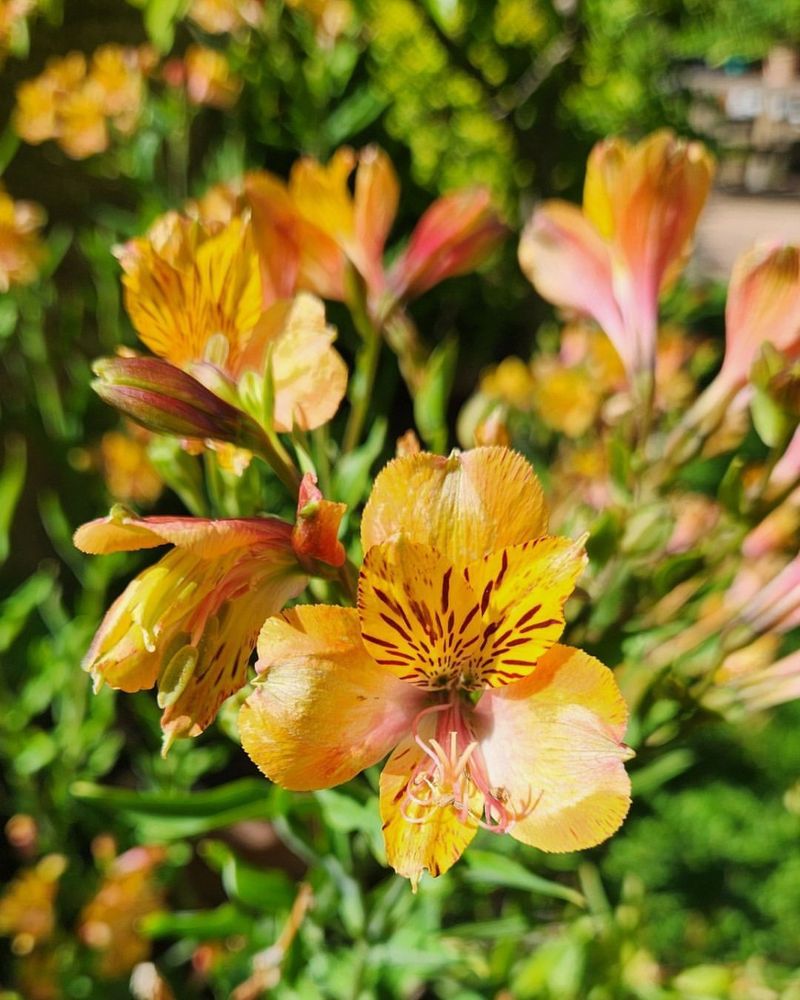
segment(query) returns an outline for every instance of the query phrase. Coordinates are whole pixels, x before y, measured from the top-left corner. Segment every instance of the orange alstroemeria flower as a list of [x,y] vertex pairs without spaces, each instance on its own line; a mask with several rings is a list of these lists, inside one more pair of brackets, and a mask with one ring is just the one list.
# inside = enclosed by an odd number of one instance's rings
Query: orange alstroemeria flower
[[139,573],[108,611],[87,653],[83,665],[92,675],[97,689],[104,683],[129,693],[157,686],[166,750],[175,738],[198,735],[211,723],[223,701],[247,682],[247,666],[258,631],[266,617],[276,613],[305,587],[308,573],[298,562],[292,543],[292,526],[275,518],[254,518],[217,521],[185,517],[138,517],[119,507],[108,517],[84,524],[73,538],[78,549],[91,554],[131,551],[169,544],[173,547],[160,561]]
[[125,306],[142,341],[156,354],[192,374],[232,404],[251,409],[256,419],[263,418],[263,393],[265,370],[270,366],[274,393],[273,424],[275,431],[312,430],[331,419],[346,391],[347,367],[332,345],[336,332],[326,324],[323,304],[311,295],[300,295],[293,301],[276,301],[263,290],[250,222],[240,215],[225,223],[203,223],[170,212],[161,218],[145,237],[132,240],[117,251],[124,272]]
[[243,747],[268,778],[294,791],[338,785],[390,754],[380,781],[380,808],[389,863],[415,885],[426,868],[434,876],[449,869],[482,826],[551,852],[590,848],[615,832],[628,812],[630,785],[623,764],[631,754],[622,742],[628,711],[610,671],[588,654],[556,643],[564,628],[564,606],[586,561],[582,543],[547,535],[547,514],[540,484],[525,459],[507,449],[493,447],[443,457],[422,453],[396,459],[379,475],[362,520],[362,540],[366,555],[360,577],[358,609],[302,605],[266,622],[259,639],[258,684],[239,714]]
[[563,201],[548,201],[535,211],[522,236],[519,251],[521,267],[541,295],[555,305],[595,319],[614,344],[630,377],[652,372],[655,360],[659,297],[675,279],[686,261],[697,220],[707,197],[713,173],[713,159],[702,144],[678,139],[668,130],[660,130],[634,145],[615,137],[595,145],[588,162],[584,188],[583,210]]
[[[408,246],[387,274],[384,265],[384,249],[399,207],[399,181],[387,154],[377,146],[367,147],[358,152],[341,146],[326,165],[306,156],[294,164],[287,184],[265,172],[255,172],[248,177],[247,194],[254,216],[254,233],[264,269],[278,284],[289,275],[298,285],[329,299],[344,300],[347,261],[358,271],[366,285],[371,310],[379,313],[388,301],[407,300],[423,293],[441,281],[474,270],[500,241],[506,230],[492,209],[486,188],[465,189],[440,198],[427,210],[410,236]],[[348,184],[355,170],[353,194]]]
[[235,33],[250,27],[257,27],[263,18],[264,12],[264,0],[192,0],[188,12],[187,17],[205,31],[211,34]]

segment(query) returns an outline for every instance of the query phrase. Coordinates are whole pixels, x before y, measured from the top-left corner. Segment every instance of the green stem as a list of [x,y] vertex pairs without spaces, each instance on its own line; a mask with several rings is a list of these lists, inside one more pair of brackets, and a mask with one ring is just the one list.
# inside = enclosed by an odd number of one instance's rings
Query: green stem
[[356,368],[351,384],[351,408],[344,436],[342,449],[344,454],[351,452],[360,442],[366,419],[378,366],[382,338],[379,330],[371,323],[360,323],[356,320],[364,341],[356,360]]

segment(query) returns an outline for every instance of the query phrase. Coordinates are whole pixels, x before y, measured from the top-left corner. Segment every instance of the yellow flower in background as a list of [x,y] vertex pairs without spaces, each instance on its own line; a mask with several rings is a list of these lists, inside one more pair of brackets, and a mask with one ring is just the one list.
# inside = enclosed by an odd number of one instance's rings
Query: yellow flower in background
[[150,506],[158,499],[163,490],[163,481],[149,459],[147,452],[147,442],[151,435],[143,429],[132,425],[124,431],[110,431],[103,435],[100,444],[100,467],[109,493],[114,500],[126,503],[132,503]]
[[110,516],[85,524],[75,534],[75,545],[83,552],[98,554],[145,549],[168,544],[174,546],[160,561],[142,571],[128,586],[107,613],[85,657],[84,668],[91,673],[98,689],[104,682],[117,689],[133,692],[158,686],[158,702],[163,711],[164,753],[176,738],[198,735],[211,723],[223,701],[245,684],[249,658],[259,629],[266,617],[275,613],[305,588],[307,578],[293,548],[291,525],[275,518],[230,519],[217,521],[185,517],[138,517],[122,509],[115,509]]
[[155,64],[153,51],[148,45],[137,48],[108,44],[97,49],[88,64],[83,53],[73,52],[63,57],[49,60],[43,74],[18,85],[13,125],[16,132],[25,142],[37,144],[53,138],[71,158],[81,159],[107,150],[110,141],[109,126],[126,135],[134,131],[139,122],[146,94],[144,80]]
[[114,978],[130,972],[136,964],[149,957],[152,943],[142,932],[140,925],[142,919],[164,908],[164,894],[154,877],[157,869],[164,859],[165,853],[162,847],[142,846],[129,850],[113,860],[105,874],[98,892],[83,909],[79,919],[78,936],[90,948],[99,953],[98,972],[104,978]]
[[313,429],[331,419],[345,394],[347,367],[332,345],[336,332],[326,324],[323,303],[308,294],[289,301],[265,302],[250,222],[244,217],[234,217],[228,224],[205,224],[170,213],[160,219],[147,236],[129,242],[117,251],[124,272],[125,304],[138,335],[153,352],[178,367],[188,369],[231,402],[244,400],[252,412],[263,414],[264,376],[269,365],[274,393],[273,423],[276,430]]
[[209,34],[235,33],[249,27],[257,27],[263,18],[264,12],[264,0],[192,0],[188,12],[187,17]]
[[323,46],[330,46],[349,26],[353,18],[353,7],[350,0],[287,0],[288,6],[305,14],[315,25],[317,42]]
[[34,867],[23,871],[8,885],[0,899],[0,935],[12,937],[12,950],[18,955],[26,955],[51,937],[55,926],[54,905],[60,879],[66,868],[66,860],[62,855],[52,854],[45,857]]
[[360,577],[358,609],[303,605],[266,622],[259,638],[259,682],[240,712],[241,744],[267,777],[290,790],[320,789],[342,783],[391,753],[380,780],[380,806],[388,862],[416,885],[425,869],[436,876],[454,864],[481,826],[548,851],[576,850],[600,843],[617,829],[628,811],[630,786],[622,763],[631,755],[622,742],[628,711],[610,671],[584,652],[556,644],[564,628],[564,606],[586,561],[582,543],[547,535],[547,514],[540,485],[526,460],[505,448],[482,448],[445,458],[423,453],[395,459],[378,476],[361,522],[365,558]]
[[0,182],[0,293],[8,291],[11,286],[27,284],[35,280],[41,264],[45,259],[46,251],[38,232],[45,222],[44,210],[34,202],[12,200]]
[[225,53],[199,45],[192,45],[186,50],[183,62],[187,97],[193,104],[213,107],[224,110],[234,106],[242,88],[242,80],[232,72]]

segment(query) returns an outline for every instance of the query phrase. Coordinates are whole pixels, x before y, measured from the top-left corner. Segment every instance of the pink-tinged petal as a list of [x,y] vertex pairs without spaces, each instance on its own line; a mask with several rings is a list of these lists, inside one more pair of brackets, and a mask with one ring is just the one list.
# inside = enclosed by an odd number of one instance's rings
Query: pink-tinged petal
[[800,248],[793,246],[762,245],[742,254],[735,263],[730,282],[726,310],[726,353],[719,379],[728,388],[738,388],[748,381],[751,367],[762,345],[768,341],[792,357],[800,351]]
[[151,548],[169,544],[191,551],[200,558],[212,560],[239,548],[250,548],[291,552],[292,525],[273,517],[213,520],[190,517],[171,517],[163,516],[139,517],[119,505],[107,516],[82,525],[75,533],[73,541],[77,548],[89,554],[105,554]]
[[266,622],[260,634],[258,669],[261,679],[239,713],[239,728],[243,748],[267,777],[284,787],[294,790],[321,789],[341,784],[380,760],[402,739],[422,705],[423,693],[411,685],[404,684],[370,658],[362,643],[357,613],[351,608],[302,605]]
[[412,454],[393,460],[378,475],[362,518],[361,535],[365,553],[371,546],[402,537],[436,549],[454,565],[461,567],[496,550],[546,534],[548,515],[541,486],[531,466],[521,455],[502,447],[483,447],[461,453],[453,452],[448,458],[428,453]]
[[627,336],[625,323],[615,296],[613,261],[608,245],[576,206],[560,201],[548,201],[536,210],[523,232],[519,248],[519,259],[522,270],[542,297],[559,307],[592,317],[610,338],[628,370],[632,370],[636,360],[636,344]]
[[516,839],[551,853],[578,850],[594,846],[613,834],[625,819],[630,803],[630,783],[623,764],[632,754],[622,743],[628,711],[611,671],[585,652],[557,645],[542,657],[535,671],[521,682],[485,693],[475,709],[475,729],[491,789],[516,819],[508,832]]
[[425,212],[412,233],[407,248],[392,269],[390,280],[391,289],[397,297],[413,298],[420,295],[445,279],[465,274],[476,269],[500,243],[507,231],[491,206],[491,195],[486,188],[472,188],[454,192],[439,199]]

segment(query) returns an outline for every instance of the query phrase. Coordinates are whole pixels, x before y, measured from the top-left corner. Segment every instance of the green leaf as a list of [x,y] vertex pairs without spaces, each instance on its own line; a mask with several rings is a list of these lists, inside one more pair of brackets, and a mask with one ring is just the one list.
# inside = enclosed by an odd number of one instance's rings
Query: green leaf
[[145,935],[151,938],[157,938],[170,936],[195,938],[199,940],[209,940],[240,934],[249,937],[252,933],[252,918],[242,912],[232,904],[228,903],[211,910],[164,912],[150,914],[141,921],[140,925]]
[[0,604],[0,653],[5,652],[12,644],[23,629],[31,613],[48,599],[55,587],[57,570],[53,567],[43,569],[31,576]]
[[27,459],[25,439],[18,435],[7,435],[5,442],[5,460],[0,476],[0,565],[7,559],[10,549],[10,531],[17,505],[21,496],[26,477]]
[[585,900],[581,893],[564,885],[533,874],[518,862],[510,858],[487,851],[472,849],[465,854],[468,867],[466,874],[467,881],[474,884],[521,889],[541,895],[566,901],[580,907],[585,907]]
[[743,457],[737,456],[732,459],[726,470],[718,489],[718,498],[721,504],[732,513],[737,515],[742,512],[744,501],[744,493],[743,474],[745,463]]
[[327,118],[323,131],[327,142],[332,146],[338,145],[360,132],[377,119],[388,103],[388,98],[378,94],[372,86],[365,85],[354,92],[350,97],[339,103],[335,110]]
[[421,385],[414,398],[414,416],[416,425],[422,437],[432,451],[442,453],[446,450],[448,434],[447,423],[447,409],[454,379],[458,354],[458,341],[454,338],[448,338],[436,347],[427,361]]
[[243,778],[214,789],[188,792],[143,792],[98,785],[87,782],[76,782],[71,789],[72,796],[80,801],[96,804],[101,809],[123,815],[134,825],[156,839],[179,839],[209,832],[242,820],[259,819],[271,819],[276,813],[277,796],[275,787],[258,778]]
[[369,486],[371,468],[383,449],[387,430],[387,422],[384,417],[374,421],[366,440],[359,448],[348,454],[341,457],[336,464],[333,479],[333,497],[342,502],[346,503],[351,510],[357,506],[365,495]]

